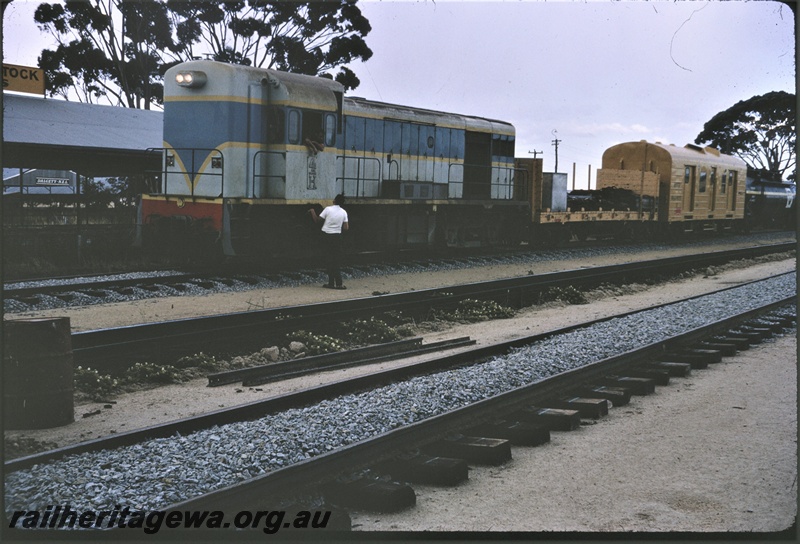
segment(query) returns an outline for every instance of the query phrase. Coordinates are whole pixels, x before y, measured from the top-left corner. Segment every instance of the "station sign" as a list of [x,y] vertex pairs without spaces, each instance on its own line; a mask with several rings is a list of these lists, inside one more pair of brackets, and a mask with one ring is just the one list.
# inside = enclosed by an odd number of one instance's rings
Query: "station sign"
[[3,90],[43,95],[44,97],[45,91],[44,71],[38,68],[22,66],[10,64],[3,64]]
[[61,186],[71,186],[72,180],[68,178],[36,177],[36,185]]

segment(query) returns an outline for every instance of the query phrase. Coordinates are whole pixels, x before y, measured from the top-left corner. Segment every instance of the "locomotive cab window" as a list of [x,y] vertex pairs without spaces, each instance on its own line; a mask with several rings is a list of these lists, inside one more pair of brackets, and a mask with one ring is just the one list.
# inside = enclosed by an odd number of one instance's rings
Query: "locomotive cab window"
[[496,156],[507,157],[513,157],[514,149],[514,140],[506,135],[494,135],[492,143],[492,154]]
[[324,144],[327,146],[332,146],[335,144],[336,124],[336,116],[333,114],[325,114],[325,140]]
[[300,127],[301,116],[299,110],[289,110],[288,121],[288,137],[289,143],[296,144],[300,142],[300,134],[301,125]]

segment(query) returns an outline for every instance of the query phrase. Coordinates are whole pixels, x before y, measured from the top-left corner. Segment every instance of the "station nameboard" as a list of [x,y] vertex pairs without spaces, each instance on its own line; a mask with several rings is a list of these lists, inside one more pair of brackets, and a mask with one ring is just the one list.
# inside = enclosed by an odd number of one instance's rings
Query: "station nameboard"
[[20,92],[43,95],[45,94],[44,73],[42,69],[9,64],[3,64],[3,90]]
[[36,177],[36,185],[46,185],[69,186],[73,180],[66,178],[50,178]]

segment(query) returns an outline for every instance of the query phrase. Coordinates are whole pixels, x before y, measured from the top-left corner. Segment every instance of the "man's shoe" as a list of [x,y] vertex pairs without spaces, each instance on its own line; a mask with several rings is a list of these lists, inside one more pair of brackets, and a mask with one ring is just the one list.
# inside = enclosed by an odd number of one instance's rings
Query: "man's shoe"
[[348,289],[345,287],[347,286],[339,285],[341,286],[336,286],[335,289],[342,290]]

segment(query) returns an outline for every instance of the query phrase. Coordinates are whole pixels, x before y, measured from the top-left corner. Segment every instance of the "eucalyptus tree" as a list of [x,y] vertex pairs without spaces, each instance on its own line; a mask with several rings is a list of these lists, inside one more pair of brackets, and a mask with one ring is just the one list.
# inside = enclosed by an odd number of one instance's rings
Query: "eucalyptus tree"
[[219,2],[168,0],[167,4],[174,17],[173,21],[181,43],[187,46],[182,53],[183,58],[193,58],[197,50],[205,51],[215,60],[275,69],[310,75],[323,75],[334,78],[350,90],[356,88],[360,81],[346,65],[355,60],[368,60],[373,54],[363,39],[372,29],[354,0],[296,2],[255,0]]
[[55,49],[44,49],[39,58],[39,67],[45,71],[47,91],[51,96],[74,97],[83,102],[105,102],[119,106],[149,109],[152,102],[160,103],[164,91],[160,79],[160,70],[163,63],[163,52],[175,50],[170,21],[164,4],[159,2],[120,0],[92,0],[38,5],[34,18],[39,27],[53,35],[57,44]]
[[796,164],[796,98],[794,94],[781,91],[774,91],[741,101],[716,115],[704,125],[703,131],[696,137],[695,144],[710,144],[725,153],[739,156],[752,168],[780,180],[789,172],[788,178],[794,181]]
[[39,58],[39,67],[45,70],[47,91],[51,95],[95,103],[103,102],[126,107],[147,109],[163,100],[163,74],[171,65],[203,56],[222,61],[334,78],[351,90],[360,82],[347,64],[356,60],[368,60],[372,54],[364,39],[372,28],[353,0],[290,2],[284,1],[266,2],[259,0],[220,2],[178,0],[75,0],[62,3],[43,3],[37,7],[34,18],[40,29],[55,36],[56,48],[43,50]]

